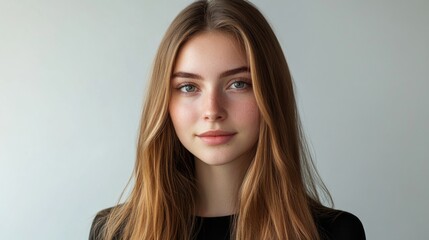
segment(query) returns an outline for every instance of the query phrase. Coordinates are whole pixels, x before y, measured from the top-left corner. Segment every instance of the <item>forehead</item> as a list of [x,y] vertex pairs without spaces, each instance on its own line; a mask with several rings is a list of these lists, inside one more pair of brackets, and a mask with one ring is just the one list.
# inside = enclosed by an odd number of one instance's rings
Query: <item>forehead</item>
[[196,73],[204,73],[217,72],[244,66],[248,66],[247,57],[243,47],[238,40],[232,34],[216,31],[205,32],[200,33],[190,38],[181,48],[178,53],[175,66],[174,67],[174,71],[184,71]]

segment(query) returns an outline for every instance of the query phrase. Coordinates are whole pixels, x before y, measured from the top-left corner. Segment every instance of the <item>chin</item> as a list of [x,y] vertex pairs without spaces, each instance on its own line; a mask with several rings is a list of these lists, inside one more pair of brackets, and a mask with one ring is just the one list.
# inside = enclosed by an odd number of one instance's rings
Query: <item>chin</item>
[[240,166],[245,162],[251,161],[251,158],[246,155],[248,154],[242,155],[235,155],[237,154],[230,155],[223,153],[219,153],[214,155],[206,156],[198,156],[198,154],[195,158],[196,163],[198,162],[210,166],[224,166],[228,165],[235,166],[235,167]]

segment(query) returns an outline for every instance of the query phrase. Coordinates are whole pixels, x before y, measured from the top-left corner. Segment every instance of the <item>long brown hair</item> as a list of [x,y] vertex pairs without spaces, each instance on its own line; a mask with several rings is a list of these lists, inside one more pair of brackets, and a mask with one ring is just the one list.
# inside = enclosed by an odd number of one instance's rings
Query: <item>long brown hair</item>
[[323,209],[318,193],[320,190],[330,201],[330,195],[318,176],[307,150],[300,124],[290,72],[278,40],[263,15],[250,2],[237,0],[210,0],[208,1],[196,1],[183,10],[174,20],[168,29],[159,47],[155,60],[141,120],[136,162],[133,177],[135,182],[127,201],[112,210],[100,232],[102,239],[111,239],[115,236],[124,239],[176,239],[185,240],[193,238],[196,192],[193,155],[184,148],[177,138],[168,113],[168,106],[170,98],[170,80],[176,57],[182,45],[195,34],[205,31],[219,31],[233,35],[244,47],[250,66],[254,92],[261,116],[260,133],[254,158],[247,171],[240,189],[238,203],[238,211],[233,222],[232,238],[237,240],[252,239],[320,239],[314,217],[314,209]]

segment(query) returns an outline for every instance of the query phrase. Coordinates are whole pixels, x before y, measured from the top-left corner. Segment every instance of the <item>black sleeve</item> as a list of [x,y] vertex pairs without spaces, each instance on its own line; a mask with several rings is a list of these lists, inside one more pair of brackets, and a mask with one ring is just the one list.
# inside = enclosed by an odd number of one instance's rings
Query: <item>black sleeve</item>
[[341,211],[334,216],[326,217],[321,217],[319,222],[321,230],[322,239],[331,240],[366,240],[365,233],[362,223],[355,215],[347,212]]
[[111,208],[107,209],[105,209],[97,213],[92,223],[89,235],[89,240],[103,240],[102,235],[102,231],[103,233],[104,226],[107,220],[107,218],[110,212]]

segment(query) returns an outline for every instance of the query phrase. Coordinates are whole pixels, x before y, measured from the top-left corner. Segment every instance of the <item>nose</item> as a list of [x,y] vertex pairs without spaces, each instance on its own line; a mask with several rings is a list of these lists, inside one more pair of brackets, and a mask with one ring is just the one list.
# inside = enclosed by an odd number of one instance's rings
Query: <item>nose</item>
[[214,91],[212,92],[207,94],[205,98],[205,103],[203,107],[203,119],[207,121],[220,121],[224,120],[227,116],[227,113],[225,107],[225,102],[224,98],[221,93],[217,92],[218,91]]

